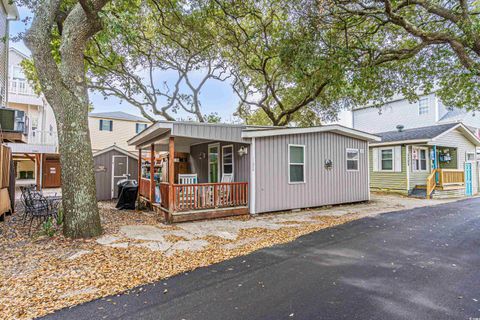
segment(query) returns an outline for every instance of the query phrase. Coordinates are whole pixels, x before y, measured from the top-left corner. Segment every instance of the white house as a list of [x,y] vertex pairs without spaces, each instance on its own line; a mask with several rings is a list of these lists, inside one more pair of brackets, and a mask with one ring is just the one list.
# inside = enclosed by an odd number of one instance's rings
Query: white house
[[405,129],[417,128],[441,124],[460,122],[469,127],[480,128],[480,115],[473,112],[468,112],[464,109],[453,108],[445,106],[440,99],[434,92],[420,97],[419,101],[412,103],[401,97],[392,100],[380,107],[369,105],[357,108],[352,111],[352,125],[354,129],[373,133],[384,132],[396,130],[397,125],[401,125]]

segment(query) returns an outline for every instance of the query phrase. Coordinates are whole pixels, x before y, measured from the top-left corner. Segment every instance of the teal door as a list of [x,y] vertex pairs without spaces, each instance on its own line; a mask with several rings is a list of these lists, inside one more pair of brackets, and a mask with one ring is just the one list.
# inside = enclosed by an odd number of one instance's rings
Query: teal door
[[466,162],[465,165],[465,193],[468,197],[469,196],[473,195],[472,178],[472,164],[468,162]]

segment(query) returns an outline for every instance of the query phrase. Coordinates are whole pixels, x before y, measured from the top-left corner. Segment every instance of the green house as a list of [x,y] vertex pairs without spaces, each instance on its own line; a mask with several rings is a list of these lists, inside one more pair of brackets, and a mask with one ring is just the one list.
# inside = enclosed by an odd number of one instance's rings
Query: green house
[[473,131],[461,123],[450,123],[446,124],[403,130],[400,125],[396,131],[385,132],[375,134],[381,137],[381,142],[371,143],[369,148],[370,164],[370,186],[372,191],[381,191],[394,192],[417,197],[433,197],[437,198],[446,197],[470,196],[478,193],[479,179],[476,148],[480,146],[480,140]]

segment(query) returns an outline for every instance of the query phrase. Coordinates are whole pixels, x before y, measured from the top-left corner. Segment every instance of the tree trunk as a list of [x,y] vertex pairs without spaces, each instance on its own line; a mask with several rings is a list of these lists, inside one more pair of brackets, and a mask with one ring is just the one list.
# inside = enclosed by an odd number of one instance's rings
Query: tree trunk
[[[92,152],[88,126],[88,106],[79,105],[77,100],[77,104],[74,103],[57,108],[62,110],[61,114],[57,121],[59,136],[60,159],[62,168],[62,203],[64,211],[64,235],[73,238],[87,238],[100,235],[102,231],[96,197],[96,188],[94,168]],[[71,101],[70,99],[63,99],[64,102]]]

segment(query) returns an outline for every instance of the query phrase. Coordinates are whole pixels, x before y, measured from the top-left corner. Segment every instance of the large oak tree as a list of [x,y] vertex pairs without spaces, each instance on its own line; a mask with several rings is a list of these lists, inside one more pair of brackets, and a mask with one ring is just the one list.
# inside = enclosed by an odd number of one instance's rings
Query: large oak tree
[[25,42],[32,53],[41,89],[55,114],[58,130],[60,159],[62,168],[62,204],[64,212],[64,235],[74,238],[98,236],[102,232],[96,197],[95,181],[92,152],[88,127],[88,114],[89,102],[85,72],[84,52],[89,41],[94,35],[102,29],[102,23],[100,13],[107,3],[107,0],[82,0],[73,2],[68,2],[60,0],[41,0],[32,4],[34,16],[32,24],[25,36]]

